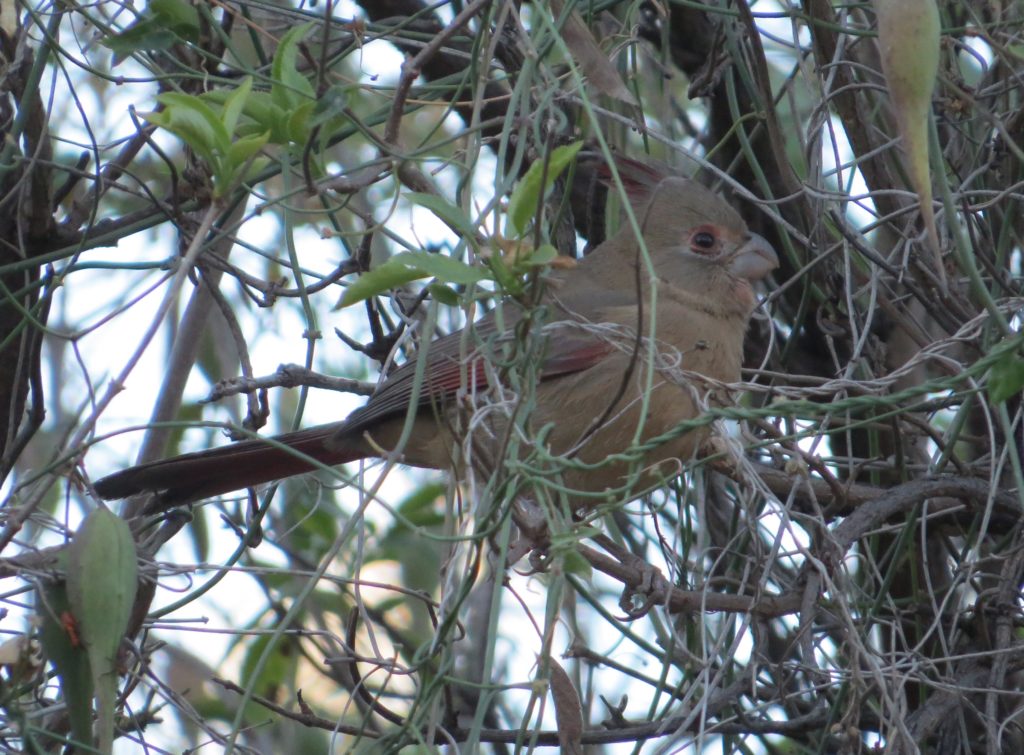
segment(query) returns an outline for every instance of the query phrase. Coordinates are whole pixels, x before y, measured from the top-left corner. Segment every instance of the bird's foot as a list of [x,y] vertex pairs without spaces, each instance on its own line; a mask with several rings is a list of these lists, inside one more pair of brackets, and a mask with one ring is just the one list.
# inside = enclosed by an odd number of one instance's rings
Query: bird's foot
[[508,564],[512,566],[529,553],[530,570],[524,572],[526,576],[547,571],[547,557],[550,539],[546,520],[542,511],[533,502],[523,500],[515,503],[512,512],[512,516],[520,536],[509,545]]
[[619,577],[624,583],[623,591],[619,599],[619,605],[625,614],[623,620],[632,621],[643,617],[659,604],[666,593],[667,582],[659,569],[614,541],[606,535],[601,534],[594,537],[594,541],[603,548],[628,570]]
[[652,596],[659,579],[663,580],[659,570],[636,556],[632,556],[633,561],[632,565],[637,569],[641,579],[637,585],[626,583],[619,599],[619,606],[625,612],[624,620],[632,621],[644,617],[655,607],[656,603]]

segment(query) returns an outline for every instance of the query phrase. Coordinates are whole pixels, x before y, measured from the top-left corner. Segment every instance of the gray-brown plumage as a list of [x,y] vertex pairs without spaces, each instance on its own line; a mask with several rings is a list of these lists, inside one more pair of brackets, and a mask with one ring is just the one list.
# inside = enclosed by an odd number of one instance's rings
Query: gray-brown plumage
[[[627,182],[647,251],[644,255],[629,223],[573,268],[551,271],[542,302],[547,314],[542,334],[546,341],[536,383],[534,409],[527,423],[532,432],[547,427],[544,441],[553,455],[567,455],[591,467],[564,471],[562,483],[584,494],[575,503],[585,505],[591,495],[620,489],[630,479],[633,493],[674,474],[705,436],[703,432],[683,433],[646,451],[640,460],[602,463],[699,415],[693,392],[679,370],[726,382],[739,381],[743,338],[756,299],[750,285],[777,266],[776,254],[762,238],[749,232],[737,212],[703,186],[685,179],[647,174]],[[474,325],[475,338],[464,338],[460,331],[430,343],[413,425],[400,454],[404,464],[445,469],[454,457],[455,432],[466,416],[457,414],[467,389],[486,391],[489,371],[484,366],[480,340],[494,348],[511,334],[523,312],[513,302],[502,306],[502,330],[493,314]],[[169,504],[193,501],[309,471],[314,467],[300,457],[257,439],[127,469],[98,481],[95,488],[102,497],[117,498],[152,490]],[[365,405],[343,421],[277,436],[274,440],[327,465],[341,464],[393,450],[402,433],[416,384],[417,364],[415,359],[395,370]],[[498,455],[485,433],[475,440],[483,457]],[[501,420],[489,425],[496,438],[504,434]]]

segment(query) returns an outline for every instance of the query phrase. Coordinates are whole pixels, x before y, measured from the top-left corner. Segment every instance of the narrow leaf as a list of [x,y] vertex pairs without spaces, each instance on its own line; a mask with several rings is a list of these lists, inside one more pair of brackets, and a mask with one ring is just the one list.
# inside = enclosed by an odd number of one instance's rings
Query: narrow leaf
[[406,265],[390,260],[363,274],[347,287],[339,303],[341,308],[360,302],[371,297],[379,295],[418,279],[428,277],[427,273],[406,266]]
[[550,687],[554,705],[560,752],[564,754],[575,755],[583,755],[582,736],[584,726],[581,702],[577,691],[568,675],[557,661],[549,657],[548,662],[551,674]]
[[314,91],[309,81],[298,72],[296,65],[298,45],[314,26],[311,22],[292,28],[283,36],[276,51],[272,65],[272,80],[271,95],[276,105],[290,111],[305,101],[314,99]]
[[116,66],[132,53],[140,50],[153,51],[167,49],[176,43],[182,41],[197,42],[200,29],[198,12],[193,6],[183,0],[151,0],[139,17],[122,32],[102,40],[101,44],[115,52],[112,64]]
[[184,0],[150,0],[147,6],[147,10],[152,13],[157,20],[166,25],[178,33],[193,34],[198,36],[200,29],[199,13],[195,7]]
[[294,109],[288,117],[286,126],[289,141],[295,144],[304,144],[308,137],[311,129],[310,125],[311,117],[316,105],[315,101],[310,100],[294,108]]
[[438,278],[442,282],[460,285],[469,285],[480,281],[487,277],[487,273],[483,268],[470,265],[446,255],[423,252],[402,252],[394,256],[392,260],[412,269],[418,270],[425,274]]
[[553,149],[548,159],[546,170],[544,159],[534,162],[514,190],[509,202],[509,218],[516,235],[522,235],[531,217],[535,214],[541,194],[548,189],[572,161],[584,143],[580,141]]
[[459,305],[460,301],[458,293],[450,287],[436,282],[429,285],[428,287],[433,298],[437,301],[447,306],[455,307]]
[[[269,131],[271,144],[284,144],[288,142],[288,123],[290,116],[289,112],[277,106],[268,92],[250,91],[243,102],[242,112],[246,119],[236,126],[234,134],[248,136]],[[203,101],[215,107],[224,107],[235,92],[228,90],[217,89],[200,95]]]
[[543,244],[535,250],[528,257],[526,261],[530,266],[538,266],[550,264],[556,260],[559,256],[557,249],[551,244]]
[[238,86],[231,91],[224,102],[221,121],[227,134],[231,137],[235,134],[239,118],[243,112],[252,90],[252,80],[251,76],[246,76]]
[[1024,360],[1011,354],[1007,354],[994,364],[989,373],[987,387],[992,404],[1001,404],[1024,389]]
[[395,255],[383,264],[364,274],[346,289],[339,306],[344,307],[390,290],[415,280],[428,277],[436,277],[440,282],[461,285],[469,285],[480,281],[488,277],[485,269],[472,266],[444,255],[421,252],[404,252]]
[[199,97],[175,92],[167,92],[156,97],[165,107],[164,113],[143,114],[146,119],[170,131],[183,140],[209,162],[213,161],[215,153],[223,154],[228,149],[231,140],[218,112]]
[[242,138],[235,141],[231,146],[228,152],[227,159],[229,168],[233,171],[240,170],[248,162],[250,158],[262,148],[269,141],[269,132],[258,135]]
[[406,195],[407,199],[411,202],[431,210],[438,217],[457,233],[464,237],[471,237],[475,235],[476,230],[471,220],[466,215],[461,208],[439,195],[414,192]]
[[566,574],[572,574],[581,578],[588,582],[592,581],[593,575],[593,567],[577,550],[567,550],[564,555],[562,567]]
[[139,51],[157,51],[167,49],[179,41],[178,36],[172,31],[153,19],[143,19],[134,23],[120,34],[101,40],[101,43],[113,52],[112,67],[116,67],[133,53]]

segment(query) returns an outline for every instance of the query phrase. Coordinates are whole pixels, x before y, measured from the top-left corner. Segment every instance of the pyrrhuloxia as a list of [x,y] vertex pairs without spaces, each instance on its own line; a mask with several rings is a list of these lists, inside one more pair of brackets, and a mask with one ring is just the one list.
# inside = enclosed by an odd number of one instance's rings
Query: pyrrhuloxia
[[[696,401],[679,370],[697,373],[717,381],[732,382],[739,380],[744,333],[756,301],[750,283],[765,277],[777,264],[776,254],[764,239],[749,232],[739,215],[720,198],[694,181],[641,174],[628,181],[647,252],[645,257],[629,223],[573,268],[551,271],[542,302],[549,312],[542,332],[547,341],[528,428],[549,430],[542,438],[552,454],[566,454],[583,463],[567,465],[560,482],[581,493],[575,505],[585,505],[611,490],[624,494],[627,477],[634,492],[675,473],[706,435],[700,431],[681,433],[626,459],[621,455],[699,415]],[[414,420],[399,459],[409,465],[445,469],[453,464],[460,390],[486,389],[488,376],[478,344],[510,339],[523,310],[510,301],[502,307],[503,330],[493,313],[475,324],[476,339],[453,333],[429,344]],[[116,499],[151,490],[166,504],[186,503],[310,471],[314,467],[295,455],[257,439],[125,469],[95,483],[98,494]],[[398,444],[417,382],[417,360],[412,359],[387,378],[366,405],[342,421],[277,436],[275,440],[329,466],[380,455]]]

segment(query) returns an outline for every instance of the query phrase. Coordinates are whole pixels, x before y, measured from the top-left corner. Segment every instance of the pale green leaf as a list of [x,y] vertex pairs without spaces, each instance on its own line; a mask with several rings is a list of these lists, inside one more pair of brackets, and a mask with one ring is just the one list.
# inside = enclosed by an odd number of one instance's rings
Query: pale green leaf
[[483,268],[470,265],[443,254],[435,254],[424,252],[401,252],[391,259],[412,269],[418,270],[443,282],[460,285],[468,285],[481,281],[487,277],[487,273]]
[[475,233],[475,229],[471,220],[466,215],[461,208],[441,196],[427,193],[410,193],[405,196],[410,202],[429,209],[451,228],[459,234],[465,237],[472,237]]
[[239,85],[230,92],[224,103],[221,120],[228,135],[232,136],[235,134],[238,122],[252,91],[252,77],[246,76]]
[[541,194],[546,192],[576,156],[584,142],[579,141],[555,148],[548,157],[546,170],[544,159],[538,160],[532,164],[514,190],[509,202],[509,218],[513,229],[517,235],[522,235],[527,227],[529,221],[536,212]]
[[314,26],[311,22],[292,28],[283,36],[276,51],[272,65],[272,79],[271,96],[278,106],[289,111],[306,101],[314,99],[314,91],[308,79],[299,73],[296,66],[298,51],[298,45]]
[[1024,360],[1012,354],[1007,354],[994,364],[989,373],[987,387],[991,401],[995,404],[1001,404],[1024,389]]
[[406,266],[393,260],[389,261],[363,274],[347,287],[338,306],[345,307],[391,290],[415,280],[427,277],[427,273]]

